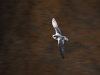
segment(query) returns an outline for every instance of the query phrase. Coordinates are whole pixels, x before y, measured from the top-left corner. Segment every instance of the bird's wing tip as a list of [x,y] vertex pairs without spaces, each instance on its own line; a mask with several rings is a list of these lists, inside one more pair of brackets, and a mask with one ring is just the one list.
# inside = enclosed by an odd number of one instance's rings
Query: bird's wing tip
[[56,18],[52,18],[52,23],[53,27],[58,27],[57,23],[55,19]]
[[53,22],[55,19],[56,18],[52,18]]

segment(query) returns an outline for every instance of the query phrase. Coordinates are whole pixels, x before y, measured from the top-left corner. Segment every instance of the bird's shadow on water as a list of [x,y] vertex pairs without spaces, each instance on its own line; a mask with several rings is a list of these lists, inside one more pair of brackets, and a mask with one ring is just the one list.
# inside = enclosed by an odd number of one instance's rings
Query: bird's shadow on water
[[68,46],[65,46],[65,52],[69,52],[67,53],[73,52],[79,49],[84,49],[88,50],[90,47],[81,43],[76,41],[77,42],[73,42],[66,45]]

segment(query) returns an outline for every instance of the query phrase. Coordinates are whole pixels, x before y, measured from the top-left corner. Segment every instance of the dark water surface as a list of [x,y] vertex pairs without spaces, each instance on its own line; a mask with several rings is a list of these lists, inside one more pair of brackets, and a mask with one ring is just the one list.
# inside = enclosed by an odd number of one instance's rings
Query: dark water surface
[[[0,3],[0,75],[100,75],[100,0],[1,0]],[[51,24],[51,20],[54,16],[55,17],[62,31],[62,33],[68,36],[69,40],[70,41],[65,44],[65,60],[61,59],[61,58],[57,44],[57,42],[51,38],[51,35],[54,34],[54,29],[53,29]]]

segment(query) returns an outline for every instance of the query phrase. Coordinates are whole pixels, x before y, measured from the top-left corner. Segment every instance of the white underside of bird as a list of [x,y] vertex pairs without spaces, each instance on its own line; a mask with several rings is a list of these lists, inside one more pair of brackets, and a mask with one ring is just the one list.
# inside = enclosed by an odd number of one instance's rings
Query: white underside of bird
[[62,36],[61,32],[55,19],[53,17],[52,22],[52,24],[55,30],[55,34],[51,36],[54,38],[52,39],[58,40],[58,45],[60,49],[60,52],[63,59],[64,57],[64,42],[65,40],[68,41],[68,38],[66,36]]

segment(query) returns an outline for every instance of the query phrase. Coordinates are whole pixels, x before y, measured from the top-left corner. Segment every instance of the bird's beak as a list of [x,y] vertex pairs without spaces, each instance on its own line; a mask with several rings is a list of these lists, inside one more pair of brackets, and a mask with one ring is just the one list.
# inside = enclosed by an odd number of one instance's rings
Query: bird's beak
[[57,40],[57,38],[51,37],[52,38],[56,40]]

